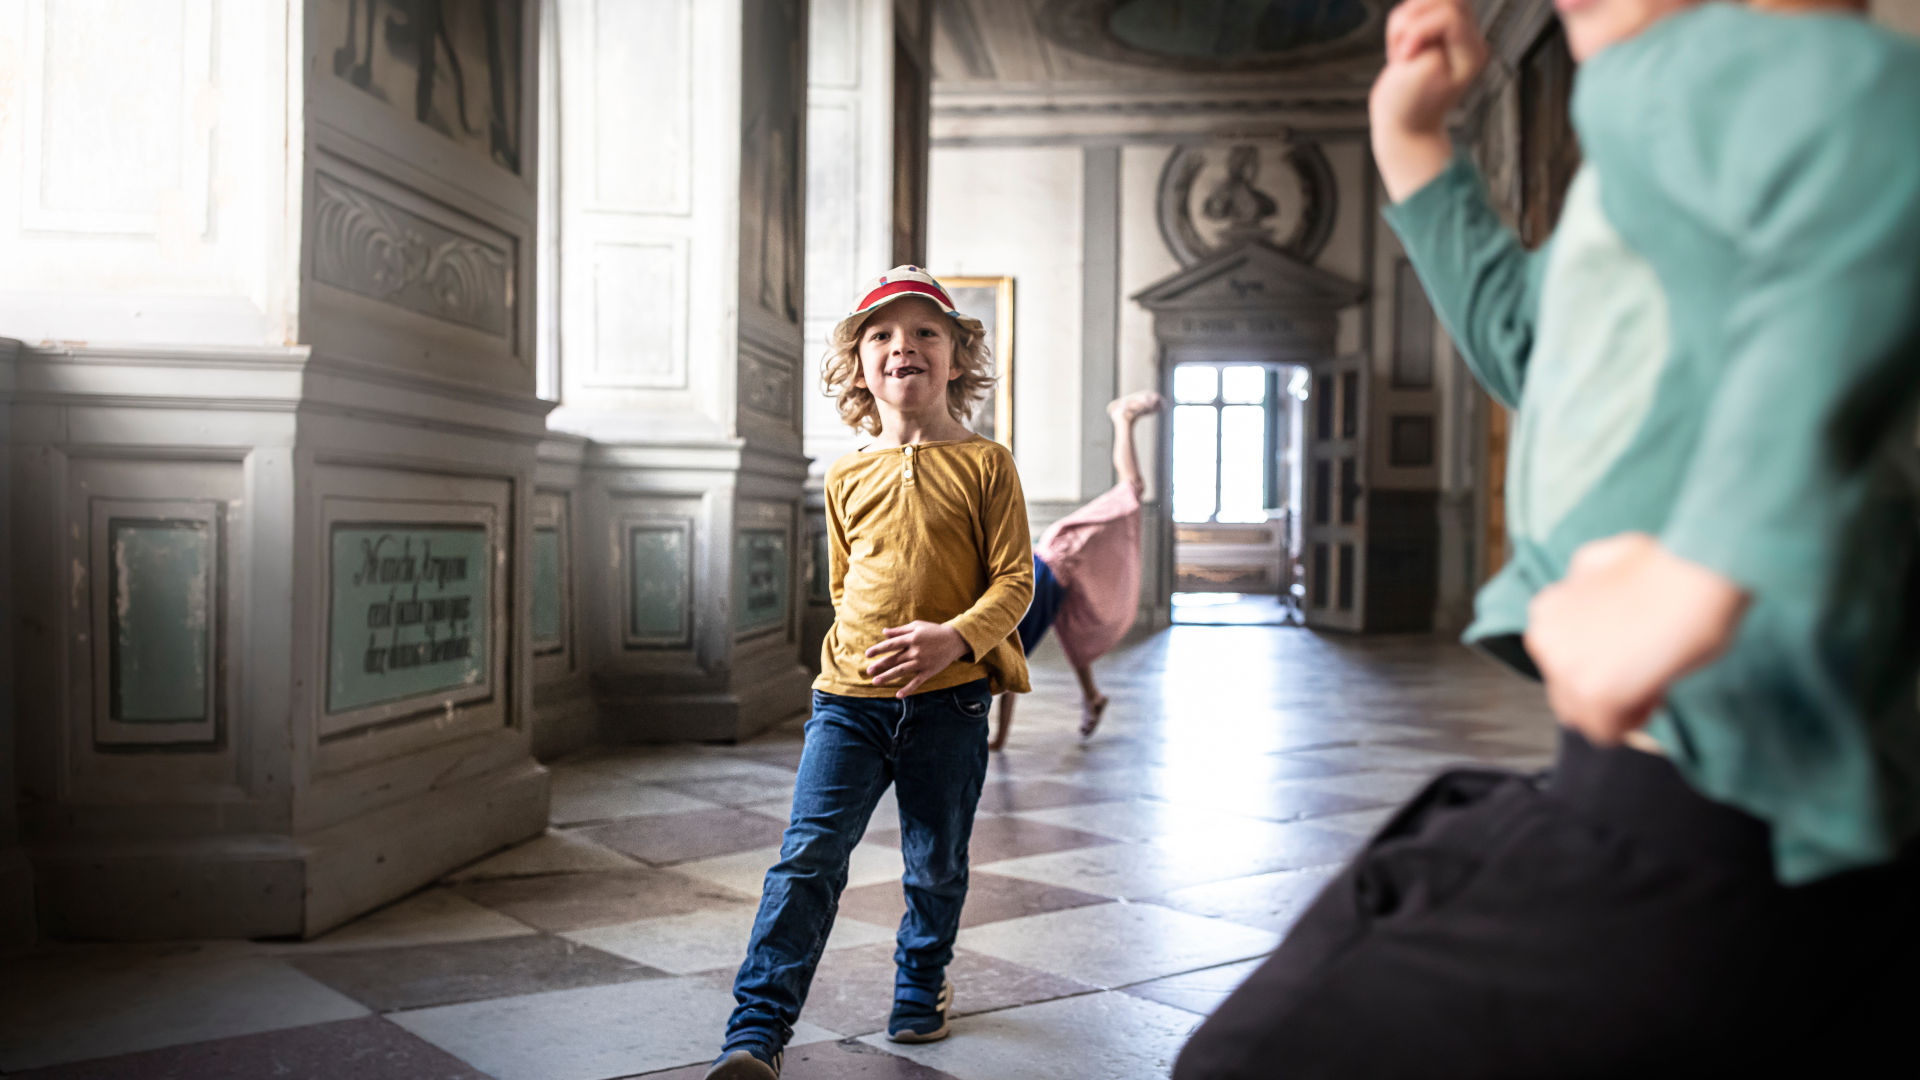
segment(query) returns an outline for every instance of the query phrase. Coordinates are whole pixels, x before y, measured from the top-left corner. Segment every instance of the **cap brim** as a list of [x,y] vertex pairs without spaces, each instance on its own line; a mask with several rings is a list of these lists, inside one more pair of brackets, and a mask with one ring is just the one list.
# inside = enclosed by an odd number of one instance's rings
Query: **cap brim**
[[[868,307],[845,317],[836,324],[833,335],[836,340],[852,328],[861,324],[875,312],[888,304],[898,300],[913,298],[923,300],[938,307],[938,301],[924,292],[901,292],[884,297]],[[953,309],[940,309],[948,316],[956,319],[962,317],[961,313]]]

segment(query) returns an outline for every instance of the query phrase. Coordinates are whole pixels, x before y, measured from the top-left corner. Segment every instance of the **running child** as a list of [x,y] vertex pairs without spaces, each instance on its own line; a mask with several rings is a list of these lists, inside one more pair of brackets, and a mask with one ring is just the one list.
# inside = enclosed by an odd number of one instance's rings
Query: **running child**
[[957,312],[941,284],[916,266],[901,266],[870,283],[832,334],[822,379],[847,424],[876,438],[834,463],[826,478],[831,594],[837,617],[826,638],[781,858],[766,875],[761,904],[734,988],[737,1005],[708,1080],[774,1080],[834,919],[851,856],[881,795],[893,784],[899,808],[906,911],[898,930],[896,986],[888,1036],[899,1043],[944,1039],[953,990],[946,977],[968,884],[967,847],[987,767],[987,722],[992,695],[1029,690],[1025,657],[1013,633],[1034,591],[1030,539],[1023,493],[1012,457],[1002,445],[972,434],[963,422],[991,384],[983,323]]
[[[1143,390],[1111,402],[1107,408],[1114,430],[1112,459],[1119,480],[1113,488],[1047,528],[1034,551],[1035,599],[1017,629],[1024,651],[1029,657],[1051,627],[1055,631],[1080,684],[1083,696],[1080,735],[1092,736],[1109,702],[1094,681],[1091,664],[1111,649],[1134,623],[1139,600],[1141,569],[1141,498],[1145,490],[1135,448],[1134,429],[1139,418],[1162,408],[1161,395]],[[1002,694],[991,749],[1002,750],[1007,740],[1014,710],[1014,695]]]

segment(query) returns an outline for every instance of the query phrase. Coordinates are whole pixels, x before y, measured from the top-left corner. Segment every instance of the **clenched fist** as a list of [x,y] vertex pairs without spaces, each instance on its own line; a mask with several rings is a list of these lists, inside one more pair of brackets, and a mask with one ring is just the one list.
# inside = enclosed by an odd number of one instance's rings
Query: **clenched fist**
[[1445,126],[1446,118],[1487,64],[1488,45],[1464,0],[1405,0],[1389,14],[1386,35],[1386,62],[1369,97],[1370,125],[1378,168],[1390,197],[1397,202],[1410,195],[1443,170],[1452,153]]

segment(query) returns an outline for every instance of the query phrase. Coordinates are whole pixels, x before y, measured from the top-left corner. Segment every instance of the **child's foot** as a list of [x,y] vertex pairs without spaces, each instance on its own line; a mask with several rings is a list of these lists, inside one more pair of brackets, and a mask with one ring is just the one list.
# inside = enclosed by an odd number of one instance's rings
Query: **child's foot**
[[1106,408],[1110,416],[1115,422],[1130,423],[1142,415],[1157,411],[1162,405],[1164,400],[1159,393],[1152,391],[1139,391],[1111,401]]
[[896,987],[896,996],[888,1027],[888,1039],[897,1043],[926,1043],[943,1039],[949,1035],[948,1016],[953,994],[952,982],[946,979],[937,995],[915,987]]
[[758,1046],[750,1048],[744,1047],[725,1052],[713,1064],[703,1080],[779,1080],[783,1053],[775,1050],[763,1058],[764,1050]]
[[1110,700],[1104,695],[1100,695],[1091,700],[1083,702],[1083,713],[1079,731],[1083,738],[1092,736],[1099,724]]

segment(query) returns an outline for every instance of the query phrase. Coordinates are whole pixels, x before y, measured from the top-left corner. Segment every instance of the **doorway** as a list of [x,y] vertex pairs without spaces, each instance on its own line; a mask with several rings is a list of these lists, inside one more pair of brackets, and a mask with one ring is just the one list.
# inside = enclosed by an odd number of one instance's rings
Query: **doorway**
[[1172,621],[1177,624],[1228,625],[1276,625],[1302,622],[1300,507],[1303,480],[1304,408],[1311,377],[1303,365],[1259,360],[1208,360],[1175,363],[1172,373],[1171,463],[1174,558]]

